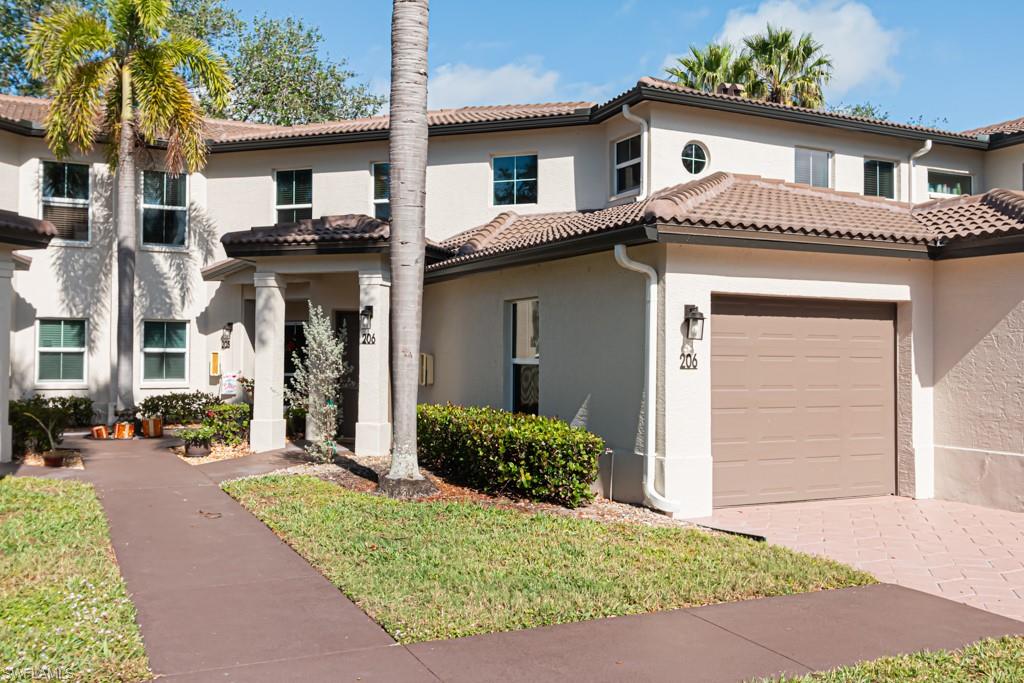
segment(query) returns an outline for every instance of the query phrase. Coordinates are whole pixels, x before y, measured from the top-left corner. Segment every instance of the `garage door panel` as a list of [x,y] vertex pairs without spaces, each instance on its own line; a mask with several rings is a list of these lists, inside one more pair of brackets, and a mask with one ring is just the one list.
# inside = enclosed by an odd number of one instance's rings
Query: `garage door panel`
[[853,302],[786,300],[717,296],[713,301],[711,321],[712,436],[715,505],[728,505],[891,493],[895,486],[894,348],[894,306]]

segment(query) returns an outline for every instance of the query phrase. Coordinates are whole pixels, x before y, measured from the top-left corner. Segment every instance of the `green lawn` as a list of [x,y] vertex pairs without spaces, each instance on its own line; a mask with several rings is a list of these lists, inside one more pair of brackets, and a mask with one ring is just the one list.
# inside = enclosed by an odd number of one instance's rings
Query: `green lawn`
[[316,478],[301,476],[270,476],[225,483],[224,489],[257,515],[397,639],[406,643],[752,598],[874,583],[873,577],[838,563],[733,536],[715,535],[692,529],[613,525],[546,514],[533,515],[469,503],[408,503],[351,491]]
[[791,683],[1017,683],[1024,680],[1024,637],[1006,637],[998,640],[985,640],[959,650],[927,652],[882,659],[857,665],[795,678],[776,679]]
[[31,680],[25,673],[31,670],[37,678],[54,680],[133,681],[151,677],[133,606],[128,598],[109,541],[107,523],[91,485],[67,481],[7,477],[0,482],[0,680]]

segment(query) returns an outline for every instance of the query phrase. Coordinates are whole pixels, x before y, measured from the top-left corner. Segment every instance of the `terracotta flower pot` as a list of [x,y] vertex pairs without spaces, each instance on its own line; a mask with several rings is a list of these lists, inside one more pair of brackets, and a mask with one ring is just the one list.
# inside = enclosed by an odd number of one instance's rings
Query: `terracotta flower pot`
[[63,467],[65,457],[65,453],[62,451],[47,451],[42,454],[45,467],[58,468]]

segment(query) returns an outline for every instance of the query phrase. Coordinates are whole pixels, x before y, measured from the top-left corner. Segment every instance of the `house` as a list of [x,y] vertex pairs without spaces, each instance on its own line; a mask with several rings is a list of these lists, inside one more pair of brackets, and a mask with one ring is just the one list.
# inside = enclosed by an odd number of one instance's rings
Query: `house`
[[[610,450],[601,463],[600,489],[615,499],[646,503],[681,517],[707,515],[714,506],[882,494],[951,499],[1024,510],[1024,362],[1024,119],[959,133],[699,92],[646,77],[603,105],[579,102],[463,108],[431,112],[421,400],[491,405],[572,419],[605,437]],[[390,438],[387,118],[373,118],[289,127],[210,121],[210,159],[203,172],[175,178],[160,172],[158,149],[140,170],[135,396],[179,390],[219,391],[222,372],[238,372],[257,381],[251,444],[264,451],[284,445],[282,390],[309,301],[331,310],[345,335],[353,380],[344,392],[342,433],[361,454],[386,454]],[[110,314],[115,307],[111,181],[101,152],[57,163],[43,142],[44,100],[0,95],[0,208],[53,222],[58,234],[45,249],[25,249],[29,269],[14,274],[10,392],[79,393],[110,404],[114,353]]]

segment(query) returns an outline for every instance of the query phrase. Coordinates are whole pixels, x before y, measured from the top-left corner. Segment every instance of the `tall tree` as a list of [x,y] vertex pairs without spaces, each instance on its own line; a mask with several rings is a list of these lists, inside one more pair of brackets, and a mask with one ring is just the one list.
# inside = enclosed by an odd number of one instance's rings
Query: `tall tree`
[[825,52],[822,44],[814,40],[807,32],[796,39],[793,30],[773,27],[769,24],[765,33],[744,38],[745,53],[749,56],[753,73],[753,80],[763,92],[756,96],[775,103],[813,108],[824,107],[823,86],[830,81],[833,68],[832,60]]
[[747,85],[752,77],[750,61],[746,55],[737,52],[728,43],[710,43],[702,48],[691,43],[689,54],[677,59],[677,66],[665,70],[682,85],[706,92],[715,92],[720,85],[727,83]]
[[427,100],[428,0],[393,0],[390,123],[389,139],[391,222],[390,230],[391,286],[392,411],[393,433],[390,471],[379,481],[381,490],[393,496],[419,495],[434,488],[418,469],[416,430],[416,413],[425,249],[425,195],[428,140]]
[[204,43],[194,37],[169,35],[165,29],[170,13],[170,0],[109,0],[105,15],[76,6],[64,6],[43,17],[27,34],[27,63],[31,76],[43,82],[52,100],[45,120],[47,142],[57,158],[66,158],[74,147],[86,152],[101,138],[111,141],[107,148],[108,163],[116,173],[117,277],[116,385],[119,408],[133,407],[134,362],[136,215],[136,155],[138,146],[166,142],[164,165],[170,173],[193,172],[204,166],[207,151],[203,134],[203,111],[189,89],[198,88],[220,103],[226,100],[231,86],[224,61]]
[[367,85],[352,82],[356,74],[345,68],[345,59],[335,62],[321,56],[322,36],[318,29],[308,26],[299,19],[289,18],[278,20],[264,16],[255,18],[250,29],[242,35],[236,52],[231,55],[231,74],[236,86],[229,105],[217,114],[236,120],[281,125],[291,125],[374,115],[380,110],[385,98],[371,94]]

